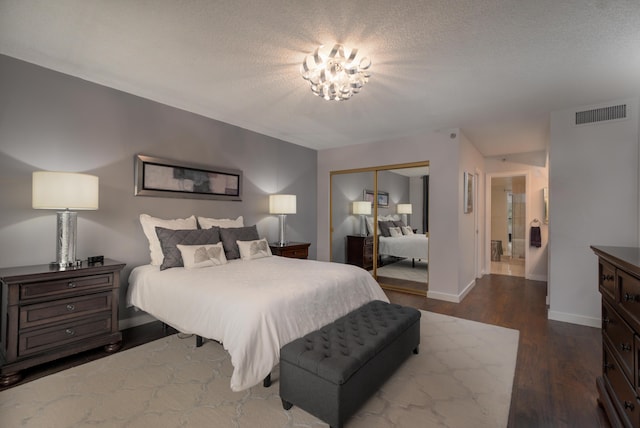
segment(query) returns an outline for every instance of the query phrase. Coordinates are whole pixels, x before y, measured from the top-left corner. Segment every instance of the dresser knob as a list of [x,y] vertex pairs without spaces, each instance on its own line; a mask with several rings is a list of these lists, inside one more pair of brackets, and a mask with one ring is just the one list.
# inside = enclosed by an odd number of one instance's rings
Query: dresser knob
[[601,279],[604,283],[606,281],[610,281],[614,280],[614,276],[612,275],[603,275],[602,274]]
[[76,286],[77,285],[73,282],[69,282],[68,284],[68,288],[75,288]]
[[634,302],[638,300],[638,296],[634,294],[626,293],[624,295],[624,300],[627,302]]
[[66,308],[68,311],[72,311],[75,310],[75,306],[72,304],[68,304],[66,307]]
[[66,334],[71,336],[75,335],[75,331],[71,329],[66,329],[65,332]]
[[603,327],[605,327],[610,323],[610,319],[608,317],[604,317],[602,320]]
[[633,411],[634,409],[634,404],[632,402],[626,401],[624,403],[624,408]]
[[622,351],[630,351],[632,350],[632,346],[629,344],[621,343],[620,347]]

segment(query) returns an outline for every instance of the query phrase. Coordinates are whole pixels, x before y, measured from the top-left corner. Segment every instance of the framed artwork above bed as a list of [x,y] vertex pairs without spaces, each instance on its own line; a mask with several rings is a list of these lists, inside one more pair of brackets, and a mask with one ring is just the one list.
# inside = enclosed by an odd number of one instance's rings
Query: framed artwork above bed
[[135,196],[146,196],[222,200],[241,201],[242,189],[242,171],[227,168],[211,167],[189,163],[175,161],[137,154],[135,161]]
[[[377,199],[378,207],[389,207],[389,192],[378,191]],[[374,197],[374,190],[364,190],[363,200],[368,201],[373,203]]]

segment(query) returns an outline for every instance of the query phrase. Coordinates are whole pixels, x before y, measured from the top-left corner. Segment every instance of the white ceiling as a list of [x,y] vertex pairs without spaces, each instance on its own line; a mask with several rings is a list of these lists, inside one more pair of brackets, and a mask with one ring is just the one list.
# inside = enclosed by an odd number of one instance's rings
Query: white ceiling
[[[282,0],[222,0],[218,1],[132,0],[0,0],[0,53],[300,145],[318,149],[377,141],[459,127],[486,157],[545,149],[550,111],[597,103],[640,94],[640,0],[351,0],[300,1]],[[299,64],[317,45],[339,42],[359,49],[373,60],[371,80],[356,97],[344,102],[326,101],[313,95],[299,73]]]

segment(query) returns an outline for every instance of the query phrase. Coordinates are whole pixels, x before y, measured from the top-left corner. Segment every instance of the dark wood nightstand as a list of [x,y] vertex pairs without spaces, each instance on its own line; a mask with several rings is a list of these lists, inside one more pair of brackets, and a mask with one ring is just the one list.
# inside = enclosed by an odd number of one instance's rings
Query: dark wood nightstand
[[311,243],[295,242],[289,242],[282,246],[277,243],[271,243],[269,244],[272,254],[274,255],[291,258],[308,259],[308,249]]
[[102,264],[89,265],[85,262],[80,266],[61,270],[55,265],[37,265],[0,269],[1,300],[0,335],[0,386],[8,386],[20,380],[22,370],[30,367],[101,346],[108,352],[114,352],[120,349],[122,338],[118,325],[119,275],[125,264],[106,258]]
[[373,269],[373,237],[369,236],[359,236],[349,235],[346,237],[347,241],[346,245],[347,255],[347,263],[361,267],[367,270]]

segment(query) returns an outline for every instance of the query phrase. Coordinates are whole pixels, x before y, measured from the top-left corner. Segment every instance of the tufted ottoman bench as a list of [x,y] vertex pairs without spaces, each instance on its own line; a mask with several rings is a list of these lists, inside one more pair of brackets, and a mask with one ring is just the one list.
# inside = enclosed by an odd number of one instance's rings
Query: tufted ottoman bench
[[283,347],[280,353],[280,396],[286,411],[295,405],[324,421],[334,428],[339,428],[369,398],[408,357],[412,352],[417,354],[420,338],[420,312],[415,309],[379,301],[372,301],[314,332],[293,341]]

